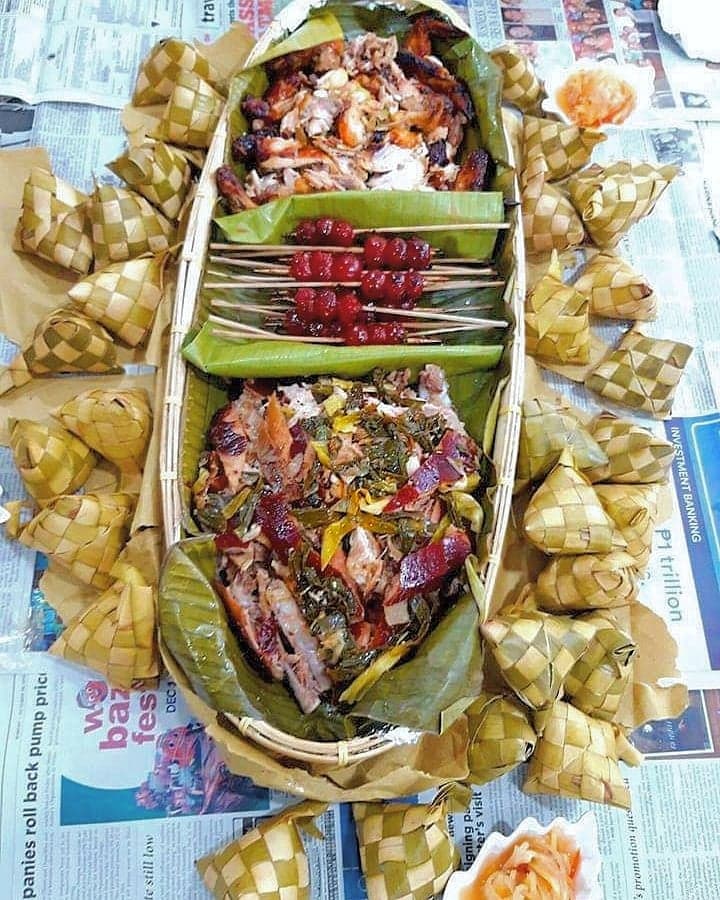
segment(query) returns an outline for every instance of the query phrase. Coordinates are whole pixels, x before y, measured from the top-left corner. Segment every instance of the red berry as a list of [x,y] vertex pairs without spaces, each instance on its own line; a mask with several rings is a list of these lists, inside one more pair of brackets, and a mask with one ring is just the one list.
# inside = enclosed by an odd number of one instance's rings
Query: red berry
[[306,334],[306,326],[296,310],[288,310],[285,315],[284,320],[284,328],[287,334],[294,336],[301,336]]
[[310,280],[321,282],[329,282],[333,280],[333,254],[325,251],[310,251],[310,268],[312,276]]
[[403,301],[407,299],[406,277],[407,273],[403,272],[391,272],[387,273],[385,297],[385,301],[387,305],[396,307],[401,305]]
[[361,302],[354,291],[344,291],[338,295],[338,309],[337,316],[338,320],[342,326],[348,326],[361,322],[365,317]]
[[425,279],[422,273],[414,271],[405,273],[405,298],[414,304],[422,297],[425,287]]
[[294,280],[301,281],[313,281],[312,253],[307,251],[295,252],[291,258],[289,266],[289,274]]
[[397,270],[401,270],[407,267],[408,250],[407,243],[403,238],[393,238],[388,242],[383,255],[384,264],[388,269]]
[[361,276],[361,295],[368,300],[374,301],[383,299],[385,295],[386,289],[387,277],[388,273],[380,270],[373,270],[369,271],[364,271]]
[[299,222],[296,227],[294,236],[297,243],[307,245],[312,245],[316,243],[317,239],[317,231],[315,222],[310,219],[306,219]]
[[367,269],[375,269],[382,268],[385,248],[388,242],[386,238],[381,235],[374,234],[370,234],[367,238],[364,244],[364,262]]
[[407,267],[416,270],[425,270],[430,267],[432,259],[432,251],[429,243],[416,237],[412,237],[407,242]]
[[347,345],[354,346],[367,345],[370,341],[368,326],[355,324],[347,327],[343,329],[342,336]]
[[315,220],[316,237],[319,245],[331,245],[333,238],[333,229],[336,221],[329,217],[322,217]]
[[333,223],[332,232],[332,238],[334,245],[342,247],[350,247],[353,245],[355,233],[352,224],[343,220],[337,220]]
[[362,262],[355,254],[349,253],[334,254],[333,263],[333,280],[339,282],[353,282],[358,281],[362,272]]
[[338,309],[338,299],[335,291],[328,289],[318,291],[315,301],[315,314],[317,319],[324,324],[328,324],[334,321],[337,315]]
[[300,319],[304,322],[310,322],[315,320],[316,316],[316,302],[317,292],[311,288],[301,288],[296,291],[294,299],[297,313]]

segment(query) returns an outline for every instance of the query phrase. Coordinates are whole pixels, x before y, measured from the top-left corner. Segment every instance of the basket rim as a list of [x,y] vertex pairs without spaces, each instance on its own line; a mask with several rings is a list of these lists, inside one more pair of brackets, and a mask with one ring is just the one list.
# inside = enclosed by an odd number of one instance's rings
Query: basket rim
[[[183,539],[181,531],[184,519],[180,459],[183,409],[188,367],[180,351],[191,326],[197,302],[217,194],[214,172],[223,163],[229,122],[229,110],[226,104],[211,142],[193,203],[180,259],[171,327],[161,433],[160,472],[165,546],[168,550]],[[509,377],[501,389],[500,408],[492,455],[497,479],[492,487],[494,515],[488,550],[480,575],[489,605],[502,563],[502,551],[510,516],[520,431],[525,369],[524,330],[525,265],[523,223],[518,207],[514,214],[513,253],[515,265],[509,303],[514,322],[509,348]],[[380,734],[340,741],[313,741],[297,738],[258,719],[219,713],[244,737],[277,754],[302,762],[343,767],[371,759],[401,744],[417,738],[422,733],[394,726]],[[285,23],[302,8],[305,12],[324,5],[324,0],[293,0],[270,25],[247,59],[247,66],[289,27]],[[438,0],[417,3],[441,11],[470,34],[470,29],[454,10]],[[417,0],[395,3],[391,0],[375,0],[380,5],[406,7]],[[516,176],[512,182],[516,200],[521,196]],[[514,163],[512,142],[508,139],[509,162]]]

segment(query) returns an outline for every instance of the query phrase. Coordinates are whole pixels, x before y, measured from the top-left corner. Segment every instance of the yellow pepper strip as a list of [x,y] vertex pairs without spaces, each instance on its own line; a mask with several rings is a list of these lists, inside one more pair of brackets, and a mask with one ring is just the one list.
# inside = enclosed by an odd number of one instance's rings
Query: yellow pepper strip
[[329,455],[327,443],[319,441],[311,441],[311,445],[315,452],[320,462],[325,468],[332,469],[332,463]]
[[357,702],[377,680],[405,657],[412,648],[413,644],[407,643],[393,646],[378,656],[365,671],[355,678],[339,697],[341,702],[351,704]]

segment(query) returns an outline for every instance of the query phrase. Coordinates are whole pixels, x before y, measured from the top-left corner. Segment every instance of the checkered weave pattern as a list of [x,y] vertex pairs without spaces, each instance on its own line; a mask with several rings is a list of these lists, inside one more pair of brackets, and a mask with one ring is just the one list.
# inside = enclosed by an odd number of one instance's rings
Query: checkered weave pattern
[[572,668],[585,651],[594,632],[593,626],[566,616],[556,616],[530,609],[516,609],[497,616],[481,626],[481,632],[488,644],[507,684],[525,704],[534,709],[541,709],[554,703],[561,694],[565,679]]
[[657,315],[657,297],[645,278],[634,270],[626,261],[612,253],[602,252],[592,258],[574,284],[575,289],[589,297],[591,313],[600,317],[651,321]]
[[538,606],[550,612],[570,612],[627,605],[637,599],[637,576],[635,559],[625,551],[616,551],[608,554],[585,554],[577,556],[563,556],[552,559],[538,577],[534,594]]
[[523,789],[528,793],[545,793],[617,806],[630,809],[630,793],[623,780],[618,763],[616,731],[608,722],[592,718],[570,704],[558,700],[552,707],[537,714],[535,724],[541,736],[530,762]]
[[569,404],[562,402],[555,403],[541,398],[531,398],[522,403],[522,417],[517,466],[517,477],[519,481],[538,480],[546,476],[557,462],[566,446],[571,449],[575,465],[580,470],[602,466],[608,459],[596,441],[572,413]]
[[24,545],[45,553],[84,583],[103,589],[109,588],[115,579],[109,574],[128,537],[136,498],[128,493],[94,494],[60,496],[52,501],[33,518],[21,532],[19,539]]
[[682,343],[647,337],[634,328],[624,336],[619,346],[595,367],[585,380],[586,387],[606,399],[639,411],[647,412],[657,418],[665,418],[671,413],[675,390],[694,348]]
[[73,285],[68,294],[74,305],[81,313],[94,319],[131,347],[135,347],[143,343],[149,335],[163,292],[164,255],[133,259],[111,264]]
[[199,860],[196,865],[207,887],[217,900],[310,900],[309,868],[307,858],[297,823],[320,814],[327,808],[325,804],[305,801],[260,825],[218,851]]
[[503,74],[503,99],[507,102],[526,112],[537,110],[544,95],[542,86],[535,72],[532,62],[522,52],[518,47],[512,44],[505,44],[493,50],[490,54],[493,60],[500,68]]
[[146,390],[140,389],[115,390],[96,389],[82,393],[64,404],[56,414],[63,425],[106,459],[118,466],[122,472],[132,473],[141,472],[152,431],[153,418]]
[[536,735],[523,708],[511,698],[499,695],[492,696],[485,694],[473,703],[466,712],[470,737],[468,760],[470,771],[468,779],[472,784],[479,785],[489,782],[512,770],[529,758],[535,746]]
[[556,255],[553,251],[553,259],[547,272],[540,280],[527,298],[525,307],[526,349],[528,353],[542,360],[567,364],[584,364],[588,362],[590,346],[589,301],[572,286],[563,284]]
[[363,803],[352,804],[360,850],[360,857],[369,900],[428,900],[441,893],[448,879],[459,863],[459,855],[449,835],[446,804],[441,802],[430,805]]
[[595,490],[605,510],[616,524],[627,544],[627,552],[634,558],[636,568],[640,571],[644,571],[648,564],[651,554],[655,523],[657,518],[660,487],[656,484],[625,485],[597,484]]
[[615,483],[654,483],[667,481],[675,454],[674,445],[637,424],[632,420],[618,417],[606,411],[596,416],[590,425],[590,432],[607,456],[608,462],[584,473],[590,480]]
[[186,157],[178,150],[162,142],[148,140],[137,146],[128,148],[125,153],[106,166],[142,195],[171,221],[178,219],[189,192],[192,175],[191,167]]
[[161,103],[169,97],[180,75],[184,72],[193,72],[206,81],[217,86],[220,81],[220,76],[208,60],[192,45],[176,38],[169,38],[156,44],[142,63],[139,70],[132,101],[134,106],[140,106]]
[[159,211],[155,209],[138,193],[110,185],[97,185],[89,205],[94,250],[98,266],[103,266],[110,262],[124,261],[148,253],[158,254],[168,250],[175,237],[175,228]]
[[632,225],[651,212],[662,194],[680,170],[675,166],[665,166],[657,167],[647,163],[634,165],[627,162],[619,162],[607,167],[594,165],[571,177],[568,182],[570,197],[592,239],[601,248],[613,248]]
[[579,170],[589,162],[594,147],[607,138],[603,132],[592,129],[587,129],[555,120],[526,115],[523,119],[523,159],[528,160],[538,156],[544,159],[547,165],[547,181],[554,181],[562,179]]
[[209,84],[193,73],[183,72],[179,76],[159,124],[157,136],[162,140],[181,146],[208,148],[212,139],[224,105],[224,100]]
[[24,187],[21,214],[18,226],[18,238],[23,249],[82,275],[86,274],[92,265],[93,253],[86,210],[88,197],[45,169],[33,166]]
[[617,533],[614,523],[604,510],[595,491],[586,478],[573,467],[571,454],[566,450],[558,463],[529,501],[524,518],[524,532],[529,541],[546,554],[573,555],[584,553],[606,553],[616,549],[625,549],[625,540]]
[[95,465],[95,455],[89,447],[68,431],[56,424],[43,424],[22,418],[11,424],[10,444],[16,465],[28,492],[42,508],[56,496],[72,493],[80,488],[87,480]]
[[109,334],[97,322],[65,309],[60,309],[51,313],[37,325],[31,342],[12,359],[7,370],[0,375],[0,394],[28,382],[35,376],[49,376],[58,374],[77,373],[105,374],[117,370],[116,349]]
[[118,581],[99,598],[69,622],[65,630],[50,648],[51,653],[66,660],[92,669],[102,674],[114,686],[127,690],[137,681],[155,677],[159,671],[158,655],[155,638],[155,590],[144,583],[142,578],[135,569],[133,576],[124,581]]
[[521,206],[525,238],[526,251],[530,254],[548,253],[555,249],[560,252],[579,244],[584,240],[585,232],[579,216],[568,199],[557,186],[549,183],[547,179],[548,168],[544,157],[538,156],[526,160],[520,179],[522,200]]
[[573,704],[587,714],[606,721],[613,721],[618,711],[632,672],[632,664],[637,648],[631,636],[620,628],[617,622],[609,613],[594,612],[583,616],[583,620],[595,627],[595,633],[589,644],[586,652],[569,673],[565,683],[565,693]]

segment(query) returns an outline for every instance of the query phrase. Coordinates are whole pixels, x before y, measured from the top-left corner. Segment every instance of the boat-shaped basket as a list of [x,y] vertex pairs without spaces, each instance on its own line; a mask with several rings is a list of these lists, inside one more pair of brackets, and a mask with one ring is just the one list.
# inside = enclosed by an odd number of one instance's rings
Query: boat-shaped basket
[[[203,320],[201,288],[218,198],[214,174],[225,161],[231,110],[225,108],[212,141],[189,218],[187,232],[179,263],[178,280],[170,340],[162,426],[161,477],[165,543],[167,548],[196,531],[189,514],[190,487],[196,475],[198,450],[186,452],[186,425],[192,419],[208,422],[211,414],[224,402],[222,390],[198,374],[184,359],[181,352],[192,330]],[[480,575],[489,603],[502,562],[502,550],[510,513],[519,434],[524,374],[523,306],[525,291],[524,250],[517,181],[511,172],[505,187],[506,226],[497,241],[493,261],[504,281],[503,310],[511,323],[499,372],[493,407],[498,417],[490,456],[494,466],[494,483],[489,492],[493,513]],[[286,733],[257,718],[223,716],[221,722],[230,723],[241,735],[282,758],[329,768],[354,764],[371,758],[408,739],[407,729],[393,729],[374,735],[342,741],[309,741]],[[311,9],[324,3],[295,0],[280,14],[254,48],[244,67],[249,67],[275,43],[302,24]],[[466,33],[467,25],[450,6],[436,0],[373,3],[413,12],[426,7],[441,13]],[[181,687],[190,690],[188,681],[164,645],[160,642],[168,669]],[[508,139],[508,159],[512,164],[512,148]]]

